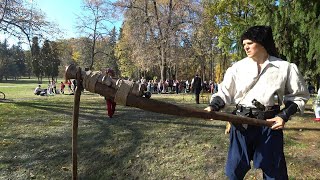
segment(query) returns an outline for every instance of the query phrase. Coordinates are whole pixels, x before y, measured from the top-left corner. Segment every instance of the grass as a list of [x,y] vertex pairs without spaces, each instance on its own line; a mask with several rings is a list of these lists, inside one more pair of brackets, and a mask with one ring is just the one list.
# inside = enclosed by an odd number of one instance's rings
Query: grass
[[[191,118],[186,118],[153,113],[130,107],[117,106],[115,116],[111,119],[107,118],[106,114],[104,98],[96,94],[86,92],[81,95],[78,141],[78,171],[79,179],[225,179],[224,168],[228,145],[228,136],[224,134],[225,123],[221,121],[207,121]],[[38,84],[33,80],[22,80],[18,82],[0,83],[0,90],[6,93],[8,100],[0,102],[0,179],[70,179],[72,175],[71,140],[73,95],[59,95],[44,97],[33,95],[33,90]],[[287,124],[285,132],[285,152],[290,179],[317,179],[320,175],[320,130],[319,123],[312,121],[314,114],[309,110],[303,116],[297,115]],[[169,102],[201,109],[206,107],[206,103],[195,105],[193,95],[173,94],[153,95],[153,99]],[[250,170],[245,179],[262,179],[260,170]]]

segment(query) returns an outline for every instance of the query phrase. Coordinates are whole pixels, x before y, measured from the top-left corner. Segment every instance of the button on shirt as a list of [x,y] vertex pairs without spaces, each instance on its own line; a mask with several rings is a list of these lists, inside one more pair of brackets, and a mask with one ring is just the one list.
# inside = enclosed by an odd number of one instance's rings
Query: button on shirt
[[296,65],[275,57],[270,56],[263,64],[259,75],[257,62],[256,62],[251,58],[247,57],[237,62],[227,69],[222,83],[217,87],[219,88],[217,93],[212,95],[211,102],[215,96],[220,96],[227,105],[234,104],[240,104],[247,107],[255,107],[252,103],[253,98],[257,100],[262,104],[266,106],[272,106],[276,104],[274,96],[278,94],[279,102],[284,102],[291,101],[297,104],[301,112],[304,112],[304,107],[310,96],[305,82]]

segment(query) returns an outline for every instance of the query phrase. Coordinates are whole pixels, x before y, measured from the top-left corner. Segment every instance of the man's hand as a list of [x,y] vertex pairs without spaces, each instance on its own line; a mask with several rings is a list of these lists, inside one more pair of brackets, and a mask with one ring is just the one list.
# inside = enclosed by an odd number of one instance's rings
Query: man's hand
[[275,117],[271,119],[267,119],[267,121],[269,121],[274,122],[271,128],[271,129],[275,130],[284,129],[285,125],[285,121],[280,117]]
[[210,106],[209,106],[204,109],[204,110],[209,112],[213,111],[213,108]]

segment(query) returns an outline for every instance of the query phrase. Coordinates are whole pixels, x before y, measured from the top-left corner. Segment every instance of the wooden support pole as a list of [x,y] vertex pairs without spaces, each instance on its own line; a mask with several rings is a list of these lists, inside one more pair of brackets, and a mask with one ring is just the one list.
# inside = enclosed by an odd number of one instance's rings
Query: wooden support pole
[[76,88],[74,96],[73,115],[72,134],[72,178],[73,180],[77,180],[78,179],[77,174],[77,146],[78,140],[77,142],[78,126],[79,111],[80,105],[80,100],[82,88],[81,75],[81,68],[78,68],[76,76],[77,87]]

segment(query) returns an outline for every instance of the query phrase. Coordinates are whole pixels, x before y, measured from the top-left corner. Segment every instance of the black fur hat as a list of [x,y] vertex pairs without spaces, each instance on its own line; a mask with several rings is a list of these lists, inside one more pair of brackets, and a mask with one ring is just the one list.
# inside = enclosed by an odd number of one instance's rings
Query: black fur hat
[[241,38],[241,42],[242,44],[243,40],[248,39],[252,41],[260,44],[265,48],[269,55],[273,56],[278,57],[277,49],[276,49],[272,33],[272,30],[270,26],[255,26],[251,27],[246,31],[242,34]]

